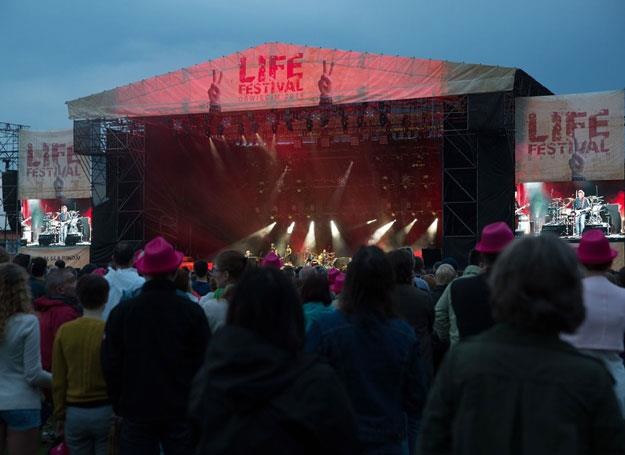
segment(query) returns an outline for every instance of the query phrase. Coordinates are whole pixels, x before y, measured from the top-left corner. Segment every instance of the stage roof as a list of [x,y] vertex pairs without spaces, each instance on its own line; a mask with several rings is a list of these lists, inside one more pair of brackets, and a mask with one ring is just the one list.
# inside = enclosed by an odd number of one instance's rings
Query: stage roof
[[268,109],[280,109],[308,106],[398,100],[478,93],[513,91],[517,68],[501,67],[328,49],[281,43],[266,43],[237,53],[68,102],[69,118],[74,119],[108,118],[188,114],[219,110],[223,112]]

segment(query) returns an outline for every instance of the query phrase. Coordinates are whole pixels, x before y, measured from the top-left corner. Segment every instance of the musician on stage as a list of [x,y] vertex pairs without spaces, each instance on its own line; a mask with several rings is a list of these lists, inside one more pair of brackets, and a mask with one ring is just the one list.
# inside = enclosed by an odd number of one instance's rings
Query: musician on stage
[[66,205],[62,205],[60,209],[61,211],[55,216],[54,220],[57,220],[61,222],[61,226],[59,236],[59,242],[65,245],[65,241],[69,228],[69,222],[71,216]]
[[585,226],[586,222],[586,213],[591,209],[591,205],[589,200],[585,196],[584,190],[579,189],[576,193],[576,197],[573,203],[573,208],[575,211],[575,216],[574,235],[581,236],[584,231]]

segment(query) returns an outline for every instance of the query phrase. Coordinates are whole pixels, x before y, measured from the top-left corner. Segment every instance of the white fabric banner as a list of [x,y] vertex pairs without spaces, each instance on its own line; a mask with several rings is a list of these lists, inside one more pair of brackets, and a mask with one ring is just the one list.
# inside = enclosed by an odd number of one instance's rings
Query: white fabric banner
[[67,267],[71,267],[79,269],[90,263],[90,246],[73,246],[69,247],[20,247],[19,252],[31,255],[31,257],[44,257],[50,267],[54,265],[55,261],[62,260],[65,262]]
[[598,180],[624,180],[625,154],[624,122],[625,100],[624,91],[607,92],[554,96],[516,98],[516,183]]
[[73,147],[73,129],[59,131],[41,132],[21,130],[19,140],[19,199],[67,199],[90,198],[91,194],[90,176],[91,170],[91,161],[89,157],[75,155]]

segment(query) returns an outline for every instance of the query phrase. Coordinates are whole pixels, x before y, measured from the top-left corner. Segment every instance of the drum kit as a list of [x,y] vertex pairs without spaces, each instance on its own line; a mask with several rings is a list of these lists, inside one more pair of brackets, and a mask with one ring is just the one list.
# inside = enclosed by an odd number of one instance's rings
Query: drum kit
[[544,225],[549,226],[563,226],[562,230],[566,236],[574,235],[574,229],[576,216],[587,216],[587,225],[602,225],[609,226],[609,223],[605,223],[602,217],[606,212],[605,208],[606,204],[603,196],[588,196],[587,198],[590,203],[590,209],[585,213],[577,213],[572,206],[575,198],[554,198],[548,207],[547,213],[549,221]]
[[42,224],[42,230],[39,236],[51,236],[53,244],[65,244],[67,237],[73,237],[76,241],[74,243],[83,241],[83,233],[84,229],[82,225],[85,222],[86,218],[80,218],[80,211],[67,211],[68,217],[64,222],[58,219],[61,212],[49,212],[45,213]]

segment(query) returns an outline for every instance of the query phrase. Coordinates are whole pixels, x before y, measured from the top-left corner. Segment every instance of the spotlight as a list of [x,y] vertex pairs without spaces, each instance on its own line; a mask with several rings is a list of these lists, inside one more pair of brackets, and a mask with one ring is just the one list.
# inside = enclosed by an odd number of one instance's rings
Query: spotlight
[[295,222],[291,222],[287,229],[287,234],[291,235],[292,234],[294,230]]
[[410,232],[417,220],[415,217],[407,226],[405,226],[403,230],[404,234],[408,234]]
[[370,219],[372,220],[368,220],[366,223],[367,225],[375,223],[378,220],[376,219]]
[[381,239],[391,228],[396,221],[397,220],[394,220],[390,222],[385,224],[376,230],[373,234],[369,240],[369,245],[372,245],[378,243]]
[[304,241],[304,248],[313,250],[314,249],[316,245],[315,230],[315,222],[311,221],[309,225],[309,228]]
[[333,239],[340,237],[340,232],[336,224],[332,219],[330,222],[331,234]]

